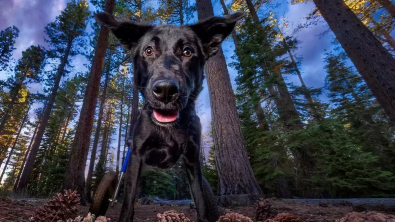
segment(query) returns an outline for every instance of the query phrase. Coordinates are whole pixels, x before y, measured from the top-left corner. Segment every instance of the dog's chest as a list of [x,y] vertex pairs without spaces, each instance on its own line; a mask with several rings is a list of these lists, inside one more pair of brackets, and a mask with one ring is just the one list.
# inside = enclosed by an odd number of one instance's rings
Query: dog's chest
[[145,152],[145,164],[161,168],[170,168],[175,164],[182,154],[186,144],[186,140],[187,136],[186,136],[185,132],[179,131],[174,131],[170,133],[161,132],[159,133],[155,133],[147,139],[145,144],[143,148]]

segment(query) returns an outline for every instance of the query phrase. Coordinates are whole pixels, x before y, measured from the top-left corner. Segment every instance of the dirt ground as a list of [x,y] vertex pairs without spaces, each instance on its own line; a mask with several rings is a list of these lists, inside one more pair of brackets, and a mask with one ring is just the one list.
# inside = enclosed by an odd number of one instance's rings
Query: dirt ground
[[[374,209],[370,209],[366,206],[353,206],[347,203],[333,204],[311,204],[288,202],[280,200],[272,200],[272,208],[276,209],[280,212],[287,212],[292,213],[298,216],[306,222],[332,222],[340,218],[349,212],[354,211],[372,210],[394,213],[394,209],[375,207]],[[34,201],[30,200],[12,200],[8,198],[0,198],[0,222],[24,222],[29,221],[29,217],[34,213],[35,209],[41,206],[45,203],[45,200],[38,200]],[[170,210],[175,210],[183,213],[192,220],[196,221],[196,211],[188,206],[177,206],[165,205],[161,206],[157,204],[142,205],[136,204],[136,210],[135,221],[141,222],[144,221],[155,221],[157,214]],[[252,218],[255,222],[255,211],[253,207],[237,207],[235,208],[225,208],[221,209],[221,213],[232,212],[236,212]],[[114,207],[109,209],[107,216],[113,222],[118,221],[118,216],[121,206],[117,203]],[[88,211],[88,206],[80,206],[80,216],[85,216]]]

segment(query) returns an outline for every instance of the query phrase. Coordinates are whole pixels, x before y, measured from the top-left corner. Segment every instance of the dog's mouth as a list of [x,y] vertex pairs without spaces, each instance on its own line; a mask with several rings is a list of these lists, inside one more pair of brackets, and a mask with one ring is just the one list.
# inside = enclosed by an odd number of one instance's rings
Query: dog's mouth
[[176,121],[178,117],[178,110],[163,110],[153,109],[153,116],[155,119],[157,121],[161,123],[171,123]]

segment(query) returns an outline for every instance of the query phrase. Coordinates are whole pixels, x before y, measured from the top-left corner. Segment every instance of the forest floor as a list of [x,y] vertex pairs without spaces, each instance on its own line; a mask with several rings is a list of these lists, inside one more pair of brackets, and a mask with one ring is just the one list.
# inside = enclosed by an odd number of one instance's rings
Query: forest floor
[[[272,209],[275,209],[279,213],[284,212],[291,213],[299,217],[305,222],[332,222],[342,217],[348,212],[372,210],[391,214],[395,214],[395,210],[394,206],[389,206],[385,204],[373,205],[362,204],[358,205],[345,201],[333,203],[318,203],[320,204],[303,203],[296,201],[285,201],[278,199],[272,200]],[[18,199],[12,200],[8,198],[4,198],[0,197],[0,222],[27,222],[37,208],[42,206],[48,200],[44,199]],[[136,204],[135,212],[136,212],[134,221],[142,222],[155,221],[157,214],[170,210],[174,210],[181,212],[194,221],[196,221],[196,211],[188,206],[190,205],[164,205],[154,204],[144,205]],[[222,213],[235,212],[239,213],[254,219],[255,217],[255,212],[254,207],[237,207],[233,208],[227,208],[221,209]],[[117,203],[114,207],[108,210],[107,217],[111,219],[111,222],[115,222],[118,221],[118,215],[120,211],[121,205]],[[80,206],[80,216],[86,216],[88,212],[88,206]]]

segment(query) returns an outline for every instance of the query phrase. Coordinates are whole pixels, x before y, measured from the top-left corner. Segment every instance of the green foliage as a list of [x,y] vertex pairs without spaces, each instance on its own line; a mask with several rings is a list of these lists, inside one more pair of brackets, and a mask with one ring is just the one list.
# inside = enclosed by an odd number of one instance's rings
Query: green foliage
[[314,189],[320,193],[328,195],[331,197],[362,197],[385,196],[393,193],[395,176],[392,173],[377,166],[378,158],[371,153],[365,151],[359,142],[360,138],[354,135],[351,129],[342,123],[337,119],[325,119],[322,123],[309,126],[306,130],[293,132],[292,138],[298,138],[298,141],[292,141],[290,149],[295,145],[304,147],[314,145],[315,148],[313,157],[316,161],[316,167],[314,173],[309,182]]
[[15,68],[15,73],[12,77],[8,77],[6,81],[0,81],[1,88],[8,88],[9,92],[2,95],[2,101],[3,101],[0,113],[4,113],[2,119],[6,124],[11,117],[12,120],[12,115],[10,116],[14,110],[16,105],[19,103],[28,101],[30,98],[25,95],[30,94],[26,88],[26,85],[30,83],[37,82],[40,80],[40,74],[43,68],[46,54],[45,49],[40,46],[30,46],[29,48],[22,52],[22,58],[18,60],[17,64]]
[[[288,38],[289,46],[278,44],[276,31],[270,22],[264,20],[259,24],[254,24],[248,17],[237,34],[236,62],[232,64],[238,71],[238,75],[236,79],[237,87],[237,106],[251,164],[258,182],[265,193],[281,197],[297,196],[308,197],[353,197],[384,196],[393,195],[394,169],[393,132],[388,121],[361,77],[352,69],[345,65],[345,56],[328,54],[326,69],[328,73],[325,87],[329,92],[328,96],[332,104],[327,109],[323,103],[317,103],[323,118],[319,121],[305,121],[303,128],[284,128],[284,123],[278,105],[282,100],[280,91],[278,101],[272,96],[268,96],[269,86],[278,87],[281,83],[274,73],[277,68],[283,74],[294,73],[294,68],[283,57],[288,47],[295,47],[297,41]],[[297,96],[305,93],[294,86],[294,93],[293,102],[298,108],[299,115],[308,117],[309,105],[305,102],[300,102]],[[299,154],[305,155],[303,165],[296,161]],[[322,92],[318,89],[314,95],[318,96]]]
[[[205,178],[209,183],[214,193],[217,193],[218,183],[218,175],[217,170],[215,167],[215,165],[211,165],[205,164],[203,167],[203,174]],[[210,148],[210,154],[209,158],[214,158],[214,152],[211,152],[212,148],[211,150]]]
[[15,49],[15,41],[19,34],[19,31],[17,27],[13,26],[0,31],[0,71],[2,70],[6,70],[12,58],[12,53]]
[[87,19],[89,15],[88,7],[88,3],[84,0],[74,0],[69,2],[66,7],[59,16],[57,16],[55,21],[48,24],[45,28],[45,32],[47,36],[45,40],[50,46],[49,54],[51,58],[61,58],[63,57],[67,47],[67,45],[71,43],[79,46],[77,50],[71,50],[70,55],[72,56],[77,54],[81,49],[84,45],[83,37],[84,35],[87,22]]
[[8,170],[9,168],[9,172],[6,173],[6,179],[5,179],[3,184],[2,185],[2,189],[4,190],[11,191],[15,182],[17,176],[21,168],[21,166],[25,153],[26,152],[29,140],[29,135],[27,131],[25,134],[21,134],[19,137],[16,145],[7,168]]
[[326,87],[330,92],[328,96],[332,102],[333,108],[330,113],[334,117],[338,119],[343,124],[352,129],[350,132],[355,138],[360,138],[357,142],[363,149],[363,151],[370,152],[379,158],[379,165],[385,169],[392,172],[394,169],[394,142],[392,139],[393,132],[386,117],[368,88],[361,77],[351,67],[347,67],[345,63],[346,57],[342,53],[338,55],[328,54],[326,58],[327,63],[326,67],[328,74],[326,78]]
[[[249,159],[258,182],[265,194],[281,197],[386,197],[394,195],[395,149],[394,130],[378,103],[357,71],[348,65],[347,57],[342,53],[326,53],[325,62],[326,77],[324,90],[286,85],[284,79],[287,75],[300,74],[296,70],[301,61],[295,53],[296,66],[290,60],[289,52],[297,52],[299,40],[292,36],[284,36],[272,12],[263,15],[262,10],[256,10],[261,19],[256,24],[250,16],[237,24],[235,37],[236,51],[232,65],[237,71],[236,84],[236,103]],[[97,43],[98,34],[101,27],[92,16],[86,0],[70,0],[63,12],[44,28],[49,49],[38,46],[31,46],[24,51],[21,58],[13,64],[12,55],[19,32],[15,26],[0,31],[0,71],[8,71],[10,78],[0,82],[0,119],[5,118],[4,131],[0,138],[0,163],[4,163],[15,138],[15,134],[33,99],[48,104],[48,91],[53,88],[55,76],[63,76],[35,163],[28,189],[28,194],[47,197],[58,191],[62,186],[68,163],[79,110],[89,73],[80,74],[72,65],[71,58],[79,54],[85,55],[89,61],[85,66],[90,70]],[[115,168],[113,163],[115,155],[112,141],[122,119],[120,134],[121,141],[125,139],[129,129],[130,109],[133,88],[131,60],[119,45],[118,41],[110,34],[103,72],[109,75],[108,89],[105,97],[103,123],[100,131],[101,153],[96,157],[93,188],[97,186],[106,171]],[[115,3],[115,16],[136,22],[168,23],[178,25],[186,25],[196,10],[190,0],[159,0],[154,2],[139,0],[120,0]],[[190,198],[186,173],[181,159],[169,170],[149,170],[142,173],[141,186],[142,195],[171,199]],[[387,12],[383,14],[377,1],[347,1],[346,3],[383,44],[393,53],[389,34],[393,29],[393,19]],[[1,188],[11,190],[20,171],[35,126],[29,122],[23,129],[23,133],[17,143],[7,170],[7,176]],[[215,192],[218,187],[218,173],[216,167],[214,145],[209,141],[202,149],[210,148],[208,161],[203,161],[203,174]],[[247,7],[245,1],[237,0],[231,3],[232,11],[243,10]],[[29,88],[31,83],[40,83],[44,89],[40,94],[32,95]],[[91,0],[96,11],[104,11],[105,0]],[[311,115],[311,105],[315,106],[321,118]],[[323,93],[328,93],[329,105],[320,100]],[[265,5],[265,1],[254,1],[255,9]],[[310,14],[309,22],[319,14],[317,10]],[[313,102],[308,102],[307,93],[311,95]],[[43,112],[43,108],[38,108],[39,117]],[[306,0],[294,0],[293,4]],[[211,134],[202,140],[210,140]],[[87,31],[92,30],[88,40]],[[90,20],[91,29],[86,28]],[[65,78],[70,73],[71,78]]]
[[18,62],[15,69],[17,77],[23,79],[28,78],[36,81],[36,82],[40,80],[38,75],[42,72],[42,68],[44,67],[46,52],[44,48],[40,46],[30,46],[26,51],[22,52],[22,57]]
[[159,3],[158,15],[162,22],[167,23],[173,24],[184,25],[190,20],[196,8],[195,6],[191,4],[189,0],[160,0]]
[[[26,114],[28,110],[30,99],[30,93],[25,85],[22,85],[20,90],[17,92],[15,104],[13,105],[12,110],[8,106],[2,107],[0,105],[0,114],[4,119],[5,115],[4,113],[8,112],[9,117],[4,126],[3,132],[0,138],[0,161],[3,162],[7,156],[8,148],[11,147],[14,141],[14,134],[16,134],[18,130],[23,118]],[[7,103],[11,103],[14,94],[13,90],[8,92],[0,92],[1,96],[0,103],[4,104]]]
[[74,128],[70,125],[76,116],[77,108],[76,102],[81,99],[81,91],[84,86],[84,78],[80,75],[78,75],[63,84],[58,93],[52,113],[50,117],[46,132],[36,159],[31,181],[28,192],[32,195],[39,196],[49,196],[56,192],[60,189],[63,182],[69,159],[70,152],[69,148],[72,144],[72,137],[75,133]]
[[141,176],[141,185],[142,193],[147,196],[156,196],[161,198],[165,198],[172,199],[176,192],[174,181],[174,180],[171,175],[165,172],[158,169],[154,169],[156,170],[148,170],[143,172]]

